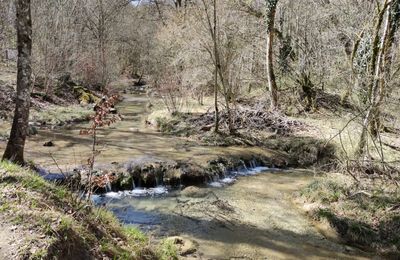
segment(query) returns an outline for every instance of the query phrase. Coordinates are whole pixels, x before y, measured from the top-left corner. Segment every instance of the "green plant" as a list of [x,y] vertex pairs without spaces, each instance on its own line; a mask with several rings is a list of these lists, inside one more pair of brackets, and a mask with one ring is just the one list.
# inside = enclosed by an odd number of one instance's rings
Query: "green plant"
[[131,226],[125,226],[123,230],[125,235],[126,235],[129,240],[132,240],[137,241],[143,243],[147,243],[148,241],[148,237],[141,232],[140,230],[135,227]]
[[307,199],[312,202],[319,202],[328,204],[330,203],[339,201],[342,198],[348,193],[347,189],[339,183],[331,180],[324,180],[320,179],[314,181],[301,191],[300,194]]
[[176,247],[173,242],[174,241],[169,240],[165,240],[160,243],[160,244],[157,251],[157,256],[162,260],[177,260],[178,258],[178,251]]

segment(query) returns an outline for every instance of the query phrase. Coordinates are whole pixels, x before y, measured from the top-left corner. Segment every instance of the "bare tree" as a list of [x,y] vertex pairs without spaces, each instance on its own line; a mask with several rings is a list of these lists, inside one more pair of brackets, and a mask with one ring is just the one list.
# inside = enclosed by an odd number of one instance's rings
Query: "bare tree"
[[274,111],[278,106],[278,92],[276,80],[273,63],[273,54],[274,30],[275,18],[278,0],[266,0],[266,7],[265,18],[267,34],[267,44],[266,61],[267,67],[268,87],[270,92],[271,100],[271,107]]
[[[359,156],[363,156],[365,153],[366,143],[367,145],[368,132],[371,128],[371,126],[374,122],[379,121],[379,107],[383,100],[386,86],[384,69],[385,65],[385,56],[390,56],[390,51],[391,43],[388,42],[392,40],[390,30],[393,28],[392,25],[391,13],[397,1],[385,0],[381,9],[378,15],[377,24],[375,30],[374,40],[372,48],[373,48],[370,67],[372,76],[369,88],[369,102],[365,117],[364,119],[357,152]],[[383,25],[383,31],[381,35],[380,34],[382,23]]]
[[32,70],[31,65],[32,35],[31,6],[31,0],[19,0],[16,2],[17,20],[16,18],[17,28],[18,62],[17,63],[18,70],[17,75],[17,94],[16,105],[12,127],[9,140],[4,154],[3,159],[11,161],[20,164],[24,164],[24,148],[28,130],[30,101],[30,96],[32,84],[31,75]]
[[84,8],[84,10],[86,21],[86,25],[93,35],[97,42],[97,49],[99,57],[99,62],[101,67],[100,76],[100,82],[103,88],[108,83],[109,79],[109,67],[108,56],[110,37],[110,33],[112,26],[116,21],[118,19],[118,15],[130,4],[131,0],[120,0],[116,1],[104,0],[94,0],[90,1],[86,1]]
[[213,22],[212,24],[211,19],[208,12],[207,3],[203,0],[203,4],[205,11],[210,34],[212,38],[213,42],[214,53],[214,66],[215,64],[214,73],[214,98],[215,118],[215,122],[214,130],[216,133],[219,132],[219,119],[218,98],[218,71],[219,71],[221,67],[218,48],[217,33],[217,9],[216,0],[214,0],[213,5]]

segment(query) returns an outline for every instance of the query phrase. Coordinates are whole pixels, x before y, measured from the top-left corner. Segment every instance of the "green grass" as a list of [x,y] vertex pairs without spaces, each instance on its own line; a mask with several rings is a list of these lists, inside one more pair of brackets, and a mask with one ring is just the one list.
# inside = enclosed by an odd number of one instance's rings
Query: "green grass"
[[305,188],[301,191],[301,195],[305,197],[312,202],[319,202],[324,204],[328,204],[339,201],[339,199],[343,198],[347,196],[347,190],[344,184],[336,182],[331,180],[317,179],[311,183]]
[[18,239],[25,242],[21,247],[21,254],[28,259],[38,259],[59,257],[76,254],[78,258],[86,254],[98,259],[106,257],[113,259],[156,259],[149,256],[155,255],[150,247],[148,238],[136,228],[123,228],[112,213],[103,208],[97,208],[83,201],[77,200],[75,195],[65,188],[46,181],[28,169],[3,161],[0,165],[0,195],[0,212],[4,216],[2,225],[16,225],[25,232],[30,232],[30,236],[41,238],[32,240],[23,236]]
[[144,244],[149,242],[147,241],[149,240],[148,238],[145,234],[135,227],[131,226],[125,226],[123,230],[124,232],[124,233],[128,239],[138,241]]
[[349,177],[337,174],[331,174],[317,179],[303,189],[300,193],[301,197],[307,201],[317,205],[317,207],[309,213],[315,220],[328,222],[346,242],[354,245],[371,248],[390,254],[400,254],[399,236],[400,232],[400,219],[398,210],[392,210],[393,206],[400,205],[400,192],[398,188],[387,184],[383,187],[381,184],[371,182],[367,186],[363,180],[363,185],[357,184]]
[[162,260],[177,260],[178,258],[178,251],[176,247],[173,242],[174,241],[168,240],[163,240],[160,244],[157,251],[157,256]]
[[57,106],[52,106],[51,108],[41,111],[32,111],[31,116],[31,121],[45,122],[50,125],[57,125],[62,124],[69,121],[77,121],[88,120],[89,116],[93,114],[93,111],[85,107],[78,105],[67,106],[69,107]]

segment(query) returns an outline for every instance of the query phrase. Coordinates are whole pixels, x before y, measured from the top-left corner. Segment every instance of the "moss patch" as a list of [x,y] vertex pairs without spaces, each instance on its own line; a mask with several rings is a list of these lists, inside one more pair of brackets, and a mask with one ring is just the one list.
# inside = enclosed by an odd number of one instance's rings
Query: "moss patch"
[[82,86],[75,86],[73,89],[73,91],[77,98],[81,104],[85,104],[96,103],[98,100],[98,98],[94,95],[86,88]]

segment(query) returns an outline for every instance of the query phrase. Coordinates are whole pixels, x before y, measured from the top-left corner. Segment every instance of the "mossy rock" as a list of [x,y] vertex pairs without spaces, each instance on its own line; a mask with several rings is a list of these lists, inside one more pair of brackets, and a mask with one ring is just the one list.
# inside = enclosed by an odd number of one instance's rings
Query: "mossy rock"
[[98,100],[98,98],[94,95],[86,88],[82,86],[75,86],[74,89],[74,93],[78,99],[81,104],[87,104],[96,103]]
[[193,198],[203,198],[207,197],[210,193],[210,191],[206,189],[204,189],[197,187],[193,186],[189,186],[187,187],[181,191],[181,195],[186,197]]
[[176,236],[172,237],[167,237],[165,241],[172,243],[176,248],[180,256],[184,256],[192,254],[196,252],[198,247],[196,243],[195,242],[184,238],[179,236]]
[[119,183],[118,185],[120,189],[125,190],[131,189],[133,186],[133,177],[129,174],[122,174],[121,178],[119,179]]

